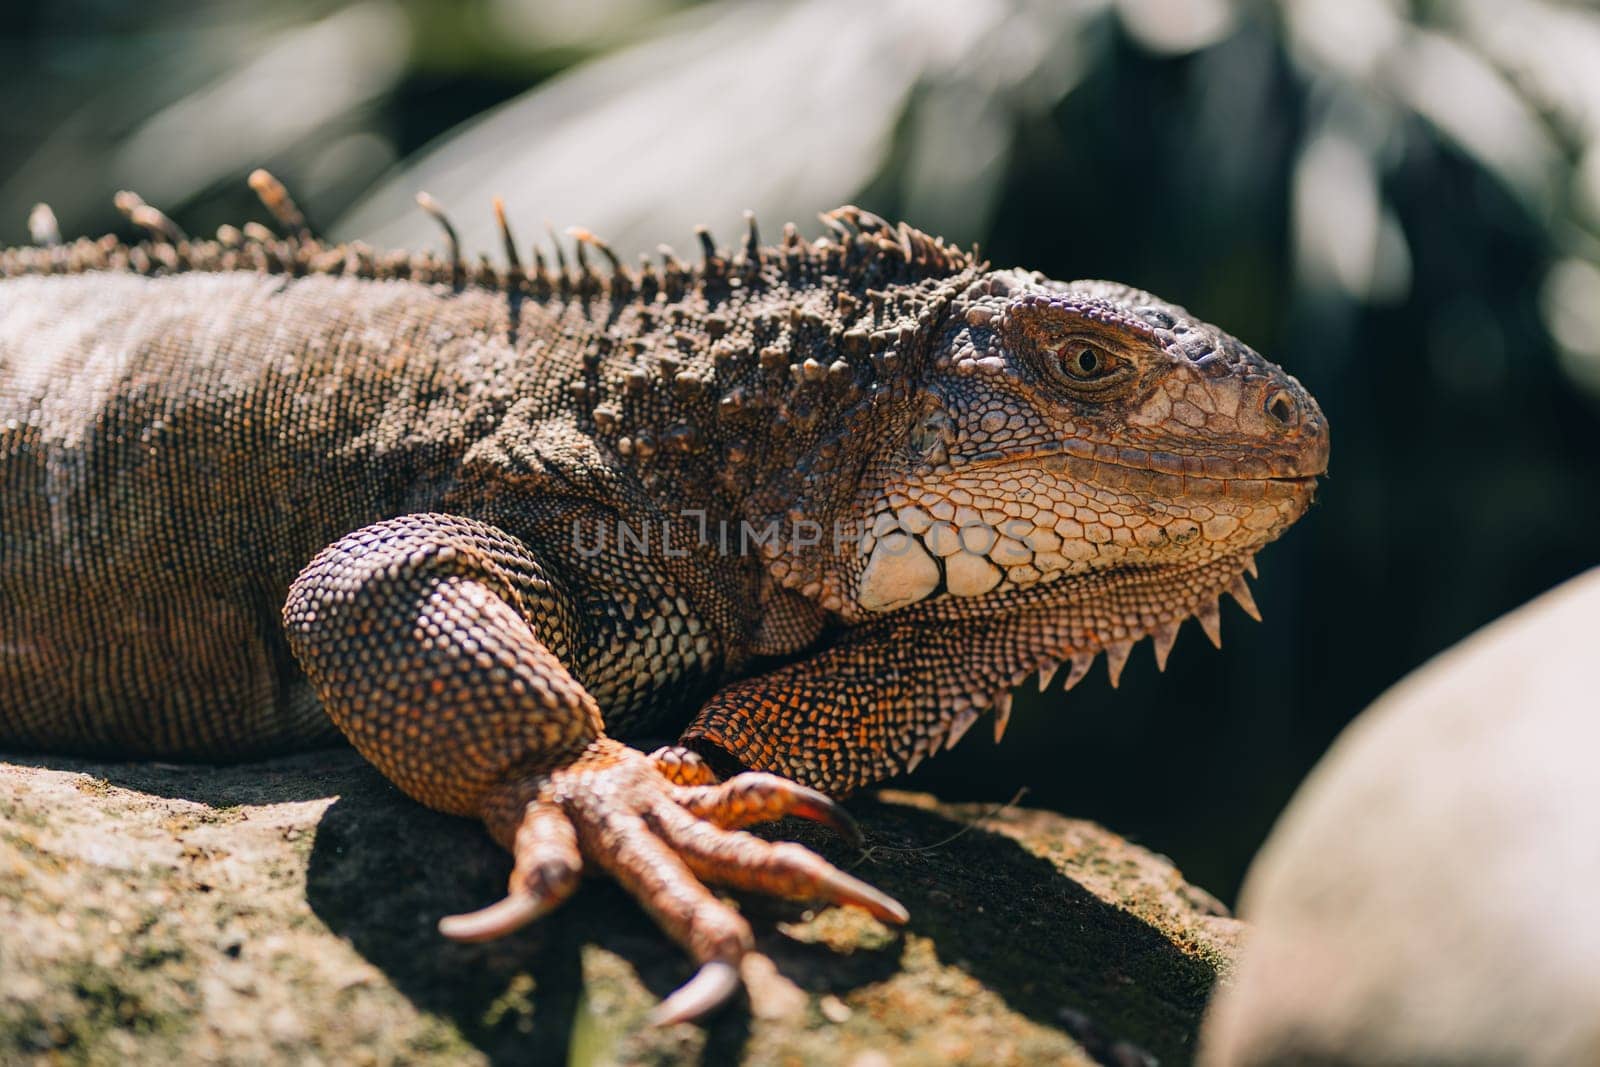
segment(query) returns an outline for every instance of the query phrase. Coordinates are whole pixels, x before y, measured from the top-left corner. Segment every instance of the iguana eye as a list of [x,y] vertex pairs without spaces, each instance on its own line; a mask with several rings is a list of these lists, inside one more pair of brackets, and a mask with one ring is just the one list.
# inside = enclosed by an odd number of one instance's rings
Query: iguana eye
[[1060,353],[1062,369],[1071,377],[1080,381],[1092,381],[1103,377],[1115,370],[1117,362],[1102,350],[1092,345],[1073,343],[1063,348]]
[[1056,380],[1070,392],[1086,399],[1102,401],[1129,385],[1136,376],[1135,367],[1128,357],[1112,350],[1093,338],[1077,336],[1061,339],[1047,351],[1050,367]]

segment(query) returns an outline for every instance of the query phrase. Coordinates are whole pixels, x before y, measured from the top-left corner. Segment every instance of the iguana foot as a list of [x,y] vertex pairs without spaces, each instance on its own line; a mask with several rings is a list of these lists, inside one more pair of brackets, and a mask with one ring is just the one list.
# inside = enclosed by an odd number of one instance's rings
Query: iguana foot
[[[740,986],[738,963],[754,944],[750,927],[737,911],[706,888],[705,882],[793,899],[820,900],[860,907],[885,923],[904,924],[908,912],[892,898],[840,870],[796,843],[771,843],[735,828],[791,814],[827,824],[854,841],[860,837],[848,815],[828,797],[772,774],[743,773],[719,784],[681,785],[673,780],[673,761],[643,754],[610,739],[599,739],[569,765],[519,784],[485,812],[490,831],[510,846],[515,862],[506,899],[477,912],[442,919],[439,930],[453,939],[475,941],[499,937],[548,912],[572,893],[586,864],[610,872],[702,966],[696,976],[660,1004],[651,1018],[658,1026],[697,1018],[726,1001]],[[708,774],[684,774],[686,781],[706,781]]]

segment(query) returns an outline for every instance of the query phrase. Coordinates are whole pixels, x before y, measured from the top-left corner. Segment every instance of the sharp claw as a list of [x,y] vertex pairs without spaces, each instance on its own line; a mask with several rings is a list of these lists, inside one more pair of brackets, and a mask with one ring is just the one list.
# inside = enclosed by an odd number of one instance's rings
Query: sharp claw
[[903,925],[909,921],[909,913],[905,907],[892,897],[870,885],[843,872],[835,870],[828,880],[830,889],[838,902],[861,907],[878,920],[894,925]]
[[492,905],[473,912],[443,917],[437,924],[441,934],[456,941],[473,942],[492,940],[513,932],[538,917],[542,910],[538,901],[534,896],[524,893],[513,893]]
[[705,963],[692,978],[658,1005],[649,1016],[649,1024],[653,1026],[665,1026],[694,1020],[725,1004],[740,988],[739,970],[731,963],[719,961]]
[[832,829],[849,845],[858,848],[864,844],[864,838],[855,820],[844,808],[822,793],[809,790],[804,791],[810,795],[794,807],[791,814],[825,825]]

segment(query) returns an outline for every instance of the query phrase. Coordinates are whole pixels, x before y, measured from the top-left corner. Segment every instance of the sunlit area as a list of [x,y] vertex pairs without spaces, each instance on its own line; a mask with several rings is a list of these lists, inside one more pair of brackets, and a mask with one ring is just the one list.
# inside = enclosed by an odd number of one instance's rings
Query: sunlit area
[[[9,4],[0,43],[0,400],[0,597],[0,771],[0,926],[0,1061],[763,1063],[1579,1063],[1600,1061],[1600,929],[1583,900],[1600,872],[1600,795],[1578,757],[1600,741],[1600,703],[1577,675],[1599,634],[1600,370],[1600,8],[1579,0],[250,0]],[[731,459],[701,481],[748,516],[828,522],[854,506],[860,558],[770,551],[732,584],[629,565],[591,586],[491,535],[404,558],[492,561],[498,608],[558,620],[623,619],[653,655],[624,678],[587,668],[628,643],[583,621],[524,656],[560,673],[519,696],[637,727],[636,748],[686,743],[657,784],[724,833],[784,813],[823,822],[850,843],[789,820],[761,834],[819,851],[846,882],[770,858],[724,871],[737,846],[627,845],[636,824],[675,844],[707,831],[676,808],[521,822],[504,811],[579,795],[528,754],[500,762],[541,782],[484,802],[429,779],[469,711],[335,730],[316,707],[341,692],[362,709],[427,672],[407,659],[342,682],[292,628],[327,620],[358,579],[301,604],[289,584],[324,546],[349,545],[328,508],[390,492],[359,525],[470,506],[473,524],[602,493],[605,520],[706,513],[669,465],[701,453]],[[1199,567],[1148,603],[1118,591],[1116,627],[1075,602],[1041,648],[1013,654],[1022,607],[915,616],[926,601],[1019,590],[1055,565],[1094,593],[1093,558],[1141,590],[1183,525],[1232,533],[1247,497],[1266,531],[1220,578]],[[909,456],[961,477],[968,432],[1033,433],[1042,419],[1065,434],[994,484],[1111,548],[991,530],[979,480],[942,513],[909,481],[878,494],[871,478]],[[154,707],[208,670],[237,682],[134,734],[150,744],[52,744],[35,724],[54,693],[113,692],[96,671],[160,629],[127,707]],[[288,343],[322,314],[312,299],[268,325],[224,321],[254,299],[220,286],[177,300],[157,288],[186,273],[271,275],[288,301],[327,274],[352,287],[376,279],[508,320],[451,318],[335,301],[328,333]],[[1033,387],[1019,345],[1048,336],[1075,406],[907,415],[884,443],[874,414],[1009,374],[996,396]],[[160,748],[221,705],[294,688],[315,683],[261,719],[317,725],[247,755],[304,760],[255,778],[233,750]],[[756,941],[691,909],[710,870],[740,892],[825,885],[836,910],[738,896]],[[1147,484],[1185,495],[1224,468],[1250,484],[1221,502],[1157,501],[1160,529],[1097,503]],[[1200,359],[1190,393],[1098,333],[1108,323]],[[627,421],[654,387],[748,427],[730,439],[675,413],[640,431]],[[160,451],[198,412],[249,443],[185,464]],[[94,605],[76,642],[49,628],[78,609],[33,572],[44,545]],[[144,362],[188,346],[208,394],[169,401]],[[358,410],[383,384],[347,369],[363,342],[373,368],[427,367],[390,408]],[[297,391],[241,412],[240,344]],[[1231,418],[1277,451],[1199,445],[1157,426],[1162,415],[1200,433]],[[473,675],[432,675],[425,705],[498,687],[515,656]],[[737,310],[772,263],[809,280],[756,313]],[[901,699],[948,705],[930,735],[878,722]],[[427,603],[413,637],[471,612],[401,588],[381,601]],[[165,916],[199,893],[213,910],[261,892],[259,911],[196,911],[203,935]],[[728,794],[739,770],[768,771],[811,792]],[[137,820],[149,796],[171,807],[127,835],[93,821],[96,802]],[[981,697],[938,673],[963,656],[990,657]],[[727,308],[674,303],[720,273],[735,279]],[[387,448],[404,460],[348,480],[322,469]],[[517,420],[577,435],[513,448],[498,431]],[[1102,462],[1133,465],[1108,488],[1052,484]],[[39,283],[116,277],[58,308]],[[960,311],[922,333],[893,319],[944,301]],[[822,402],[766,402],[759,381],[847,400]],[[229,601],[241,544],[267,571]],[[957,505],[989,526],[983,549],[953,534]],[[1059,328],[1027,317],[1052,299],[1090,324]],[[375,614],[340,640],[402,643]],[[867,256],[848,294],[814,280]],[[494,360],[501,335],[551,368]],[[147,537],[166,538],[148,566],[118,571]],[[362,746],[413,739],[391,768]],[[434,930],[444,908],[468,924],[456,944]],[[129,443],[125,465],[101,470],[103,441]],[[253,652],[186,654],[222,636]],[[775,717],[771,737],[739,717],[750,706]],[[1104,400],[1118,371],[1146,392]]]

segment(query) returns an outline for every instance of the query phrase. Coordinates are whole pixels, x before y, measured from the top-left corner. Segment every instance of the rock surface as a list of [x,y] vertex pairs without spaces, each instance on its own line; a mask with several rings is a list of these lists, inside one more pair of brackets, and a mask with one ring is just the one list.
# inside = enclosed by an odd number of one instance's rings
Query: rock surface
[[502,942],[472,946],[446,943],[432,927],[438,916],[487,903],[502,891],[509,864],[476,826],[413,805],[349,751],[330,751],[245,767],[204,768],[24,758],[0,765],[0,1062],[472,1062],[846,1064],[862,1067],[899,1063],[1186,1062],[1208,991],[1235,953],[1240,926],[1166,862],[1097,827],[1046,813],[939,804],[916,794],[886,794],[852,803],[869,838],[865,857],[803,823],[780,827],[902,899],[914,918],[902,934],[850,910],[815,911],[747,897],[763,957],[748,969],[752,996],[701,1026],[645,1029],[647,1010],[689,975],[689,963],[612,883],[596,879],[554,916]]
[[1599,568],[1566,583],[1439,656],[1387,692],[1346,731],[1295,797],[1254,864],[1241,895],[1241,912],[1253,930],[1233,985],[1219,995],[1206,1024],[1204,1062],[1215,1067],[1289,1063],[1385,1065],[1600,1064],[1600,922],[1595,905],[1600,878],[1600,704],[1594,675],[1600,630]]

